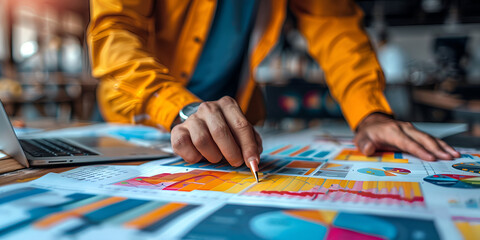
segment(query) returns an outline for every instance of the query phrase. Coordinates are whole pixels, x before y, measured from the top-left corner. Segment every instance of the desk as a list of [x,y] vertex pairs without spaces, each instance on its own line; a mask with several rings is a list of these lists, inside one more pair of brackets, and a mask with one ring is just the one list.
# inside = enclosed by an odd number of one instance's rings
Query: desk
[[[205,163],[187,164],[181,159],[153,161],[141,166],[108,166],[79,168],[68,173],[50,174],[34,182],[7,186],[0,189],[0,211],[7,208],[14,209],[15,218],[3,219],[13,226],[22,226],[23,228],[10,227],[12,234],[24,234],[38,231],[52,239],[63,237],[75,237],[79,239],[92,239],[91,231],[118,239],[136,239],[151,237],[166,239],[183,237],[187,239],[250,239],[277,234],[286,239],[323,238],[328,239],[378,237],[389,239],[411,239],[419,235],[427,239],[456,239],[473,237],[480,228],[479,208],[471,209],[472,201],[478,201],[478,188],[473,175],[453,166],[470,161],[480,161],[480,152],[466,152],[462,159],[431,164],[401,153],[386,152],[370,157],[362,156],[352,145],[352,134],[345,125],[339,126],[323,125],[318,128],[313,128],[293,133],[276,132],[264,138],[265,150],[259,169],[261,174],[259,184],[254,180],[247,168],[233,168],[224,163],[214,164]],[[27,169],[0,176],[0,184],[18,181],[26,181],[50,172],[63,172],[74,167]],[[145,161],[115,163],[123,165],[139,165]],[[452,177],[461,175],[469,181],[454,181]],[[20,222],[19,217],[30,216],[29,222]],[[0,237],[10,233],[0,228]],[[61,227],[71,223],[68,229]]]
[[[88,164],[57,166],[51,167],[47,166],[43,167],[37,167],[25,168],[13,159],[9,158],[0,160],[0,166],[7,166],[8,169],[0,169],[0,186],[15,183],[33,180],[51,172],[54,173],[61,173],[78,167],[87,165]],[[56,120],[48,118],[44,118],[33,122],[27,122],[26,125],[29,128],[36,128],[46,130],[44,131],[54,130],[71,127],[79,127],[94,124],[93,122],[79,121],[68,123],[57,122]],[[108,164],[117,165],[140,165],[148,161],[123,161],[121,162],[106,162],[92,165]]]
[[[81,164],[83,165],[79,165],[71,166],[73,165],[63,166],[49,167],[45,167],[25,168],[13,171],[0,174],[0,186],[16,183],[30,181],[41,177],[46,174],[51,173],[59,173],[71,170],[80,166],[85,166],[85,164]],[[124,161],[122,162],[109,162],[98,164],[89,164],[89,166],[99,165],[103,164],[116,165],[140,165],[145,163],[148,161]],[[10,160],[12,159],[7,159],[5,160],[0,160],[0,167],[3,161]]]

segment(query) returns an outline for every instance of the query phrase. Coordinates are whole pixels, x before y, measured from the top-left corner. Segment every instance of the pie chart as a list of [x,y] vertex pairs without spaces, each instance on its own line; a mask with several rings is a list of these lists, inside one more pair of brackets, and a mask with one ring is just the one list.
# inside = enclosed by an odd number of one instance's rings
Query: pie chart
[[424,179],[425,181],[433,184],[436,185],[444,187],[459,188],[480,188],[480,177],[476,176],[461,175],[453,174],[436,174],[438,175],[433,175],[425,177]]
[[464,171],[474,173],[480,173],[480,162],[461,162],[463,163],[453,164],[452,166],[453,168]]
[[390,222],[378,217],[360,214],[350,213],[336,213],[332,211],[300,210],[286,210],[282,211],[274,211],[260,214],[252,218],[249,225],[253,233],[263,239],[269,240],[312,239],[324,239],[328,240],[335,239],[357,239],[370,240],[393,239],[399,235],[397,227]]

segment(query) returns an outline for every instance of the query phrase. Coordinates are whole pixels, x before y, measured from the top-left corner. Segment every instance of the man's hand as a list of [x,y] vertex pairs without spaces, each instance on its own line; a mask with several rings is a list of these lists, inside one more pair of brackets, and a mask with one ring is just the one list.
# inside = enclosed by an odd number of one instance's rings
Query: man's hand
[[433,161],[437,159],[449,160],[460,157],[460,153],[456,151],[443,141],[418,130],[410,122],[403,122],[395,120],[388,116],[380,113],[373,113],[364,119],[357,128],[357,132],[354,141],[359,150],[366,155],[371,155],[377,151],[401,151],[406,152],[428,161]]
[[198,162],[204,158],[213,163],[217,163],[224,158],[233,166],[238,167],[245,163],[249,168],[251,162],[255,162],[258,166],[260,159],[259,155],[262,151],[262,141],[259,135],[245,117],[237,103],[232,97],[224,97],[217,101],[204,102],[200,105],[197,112],[189,117],[185,122],[174,127],[171,132],[171,141],[174,152],[190,163],[194,163]]

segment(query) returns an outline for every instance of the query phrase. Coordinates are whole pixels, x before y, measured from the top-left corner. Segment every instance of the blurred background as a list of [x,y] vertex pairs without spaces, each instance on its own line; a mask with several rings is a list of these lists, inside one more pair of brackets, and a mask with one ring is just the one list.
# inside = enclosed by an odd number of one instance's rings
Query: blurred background
[[[469,122],[471,132],[480,135],[480,80],[480,0],[358,0],[357,2],[365,13],[365,24],[385,73],[387,83],[386,94],[398,119],[409,121],[447,122]],[[85,32],[89,19],[88,0],[0,0],[0,97],[11,117],[28,121],[55,121],[61,123],[76,121],[102,121],[96,105],[95,91],[97,83],[91,76]],[[265,93],[267,100],[268,124],[273,125],[301,128],[314,124],[319,119],[342,119],[341,111],[328,92],[321,67],[307,54],[305,41],[295,26],[295,19],[290,15],[285,24],[282,37],[278,45],[258,69],[256,75]]]

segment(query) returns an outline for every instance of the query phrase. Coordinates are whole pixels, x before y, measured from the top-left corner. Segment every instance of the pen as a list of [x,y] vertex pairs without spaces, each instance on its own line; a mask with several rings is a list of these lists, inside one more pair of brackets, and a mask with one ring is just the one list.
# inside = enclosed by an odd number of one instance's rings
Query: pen
[[258,165],[256,160],[252,158],[253,159],[249,159],[248,163],[249,163],[251,171],[254,176],[257,183],[259,182],[258,173]]

